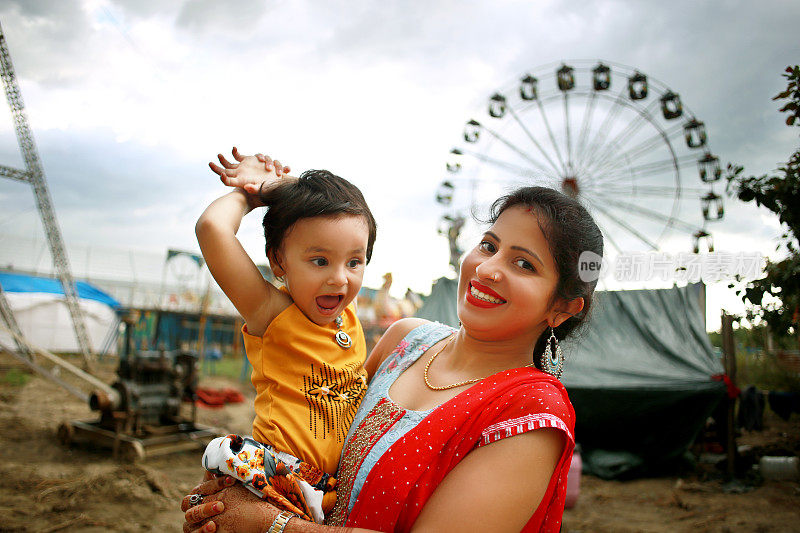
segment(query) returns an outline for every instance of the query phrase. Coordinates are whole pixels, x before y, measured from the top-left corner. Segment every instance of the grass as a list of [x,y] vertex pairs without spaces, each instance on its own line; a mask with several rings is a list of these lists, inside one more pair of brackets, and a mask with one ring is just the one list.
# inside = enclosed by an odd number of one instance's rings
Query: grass
[[[205,363],[201,362],[199,364],[202,375],[211,375],[225,377],[237,380],[240,378],[243,364],[243,357],[240,355],[229,355],[224,356],[219,360],[212,363],[210,362]],[[249,371],[246,375],[246,381],[249,382],[250,374]]]
[[20,387],[26,385],[31,378],[31,374],[23,370],[16,368],[11,368],[5,371],[0,371],[0,380],[3,384]]
[[762,390],[769,390],[795,392],[800,392],[800,375],[780,367],[775,356],[764,352],[743,353],[739,352],[736,357],[737,371],[736,381],[739,387],[743,388],[749,385],[753,385]]

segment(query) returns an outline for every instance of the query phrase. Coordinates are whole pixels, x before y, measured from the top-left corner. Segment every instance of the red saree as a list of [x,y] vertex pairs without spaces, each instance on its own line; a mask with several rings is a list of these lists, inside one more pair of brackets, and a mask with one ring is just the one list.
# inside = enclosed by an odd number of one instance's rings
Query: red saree
[[[550,375],[531,368],[505,371],[483,380],[436,409],[392,445],[377,461],[366,478],[346,522],[347,526],[383,531],[409,531],[427,501],[450,470],[473,449],[514,435],[544,427],[559,429],[565,433],[567,444],[554,471],[543,499],[522,531],[559,531],[563,512],[568,471],[574,446],[574,411],[562,384]],[[403,409],[384,396],[363,420],[343,451],[339,474],[340,498],[348,498],[352,490],[355,473],[374,444],[405,413]],[[338,522],[334,512],[333,523]]]

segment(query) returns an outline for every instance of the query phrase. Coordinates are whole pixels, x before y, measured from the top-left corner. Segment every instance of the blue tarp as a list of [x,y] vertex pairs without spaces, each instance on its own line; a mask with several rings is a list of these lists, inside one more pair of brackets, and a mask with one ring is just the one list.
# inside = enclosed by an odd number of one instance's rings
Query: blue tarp
[[[5,292],[12,293],[42,293],[63,295],[64,293],[60,281],[57,279],[5,272],[0,272],[0,284]],[[122,305],[109,295],[88,283],[79,281],[76,284],[77,291],[79,298],[93,300],[101,302],[114,308],[118,308]]]

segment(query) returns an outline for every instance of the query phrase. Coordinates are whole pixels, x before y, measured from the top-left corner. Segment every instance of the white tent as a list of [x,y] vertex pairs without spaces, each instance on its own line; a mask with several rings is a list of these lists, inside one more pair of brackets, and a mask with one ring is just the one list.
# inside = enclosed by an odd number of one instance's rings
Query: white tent
[[[60,282],[55,279],[0,271],[0,283],[17,322],[24,336],[34,345],[56,353],[75,353],[80,352]],[[116,354],[116,343],[105,346],[119,325],[116,312],[120,304],[104,292],[85,282],[77,282],[79,304],[82,311],[93,351],[99,352],[104,348],[109,348],[106,353]],[[7,332],[0,329],[0,343],[9,346],[15,346],[12,336]]]

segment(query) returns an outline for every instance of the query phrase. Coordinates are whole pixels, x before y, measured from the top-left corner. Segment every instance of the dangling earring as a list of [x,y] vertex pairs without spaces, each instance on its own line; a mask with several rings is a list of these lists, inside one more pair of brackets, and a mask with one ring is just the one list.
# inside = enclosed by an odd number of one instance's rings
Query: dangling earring
[[[563,369],[563,354],[557,338],[554,333],[554,330],[551,326],[551,335],[548,339],[545,349],[541,357],[541,364],[542,370],[560,379]],[[552,343],[554,349],[550,347]]]

